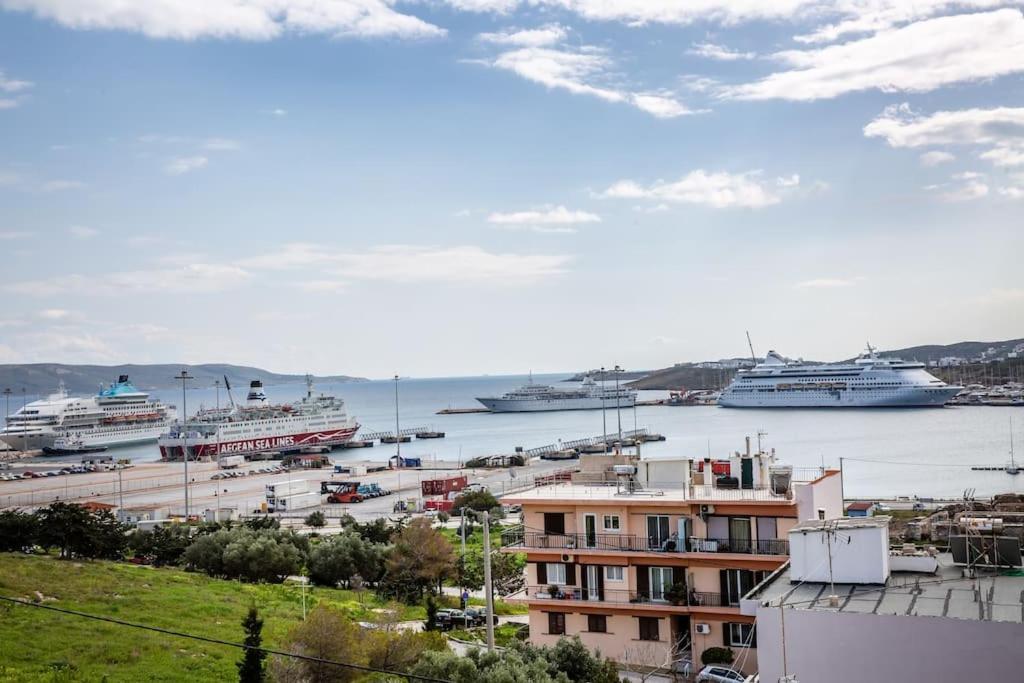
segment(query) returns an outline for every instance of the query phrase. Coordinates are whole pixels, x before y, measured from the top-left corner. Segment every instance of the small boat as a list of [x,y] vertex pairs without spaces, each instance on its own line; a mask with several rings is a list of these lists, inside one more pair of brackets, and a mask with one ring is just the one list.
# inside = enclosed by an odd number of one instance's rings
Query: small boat
[[87,445],[80,439],[74,439],[63,437],[58,437],[54,442],[53,446],[44,447],[42,450],[45,455],[72,455],[103,452],[107,450],[107,446],[101,445]]

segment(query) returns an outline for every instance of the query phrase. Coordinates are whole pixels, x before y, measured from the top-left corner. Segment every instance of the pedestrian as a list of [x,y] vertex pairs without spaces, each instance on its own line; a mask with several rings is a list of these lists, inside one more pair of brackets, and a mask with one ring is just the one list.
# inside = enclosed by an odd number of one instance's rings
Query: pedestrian
[[464,589],[461,595],[461,609],[464,610],[466,609],[468,605],[469,595],[468,590]]

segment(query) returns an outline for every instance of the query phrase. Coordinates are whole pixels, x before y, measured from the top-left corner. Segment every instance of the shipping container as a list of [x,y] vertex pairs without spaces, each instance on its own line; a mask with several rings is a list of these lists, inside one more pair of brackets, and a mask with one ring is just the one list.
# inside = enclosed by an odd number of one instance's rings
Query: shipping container
[[273,503],[272,507],[274,512],[285,512],[304,509],[319,506],[321,503],[321,495],[316,492],[303,492],[276,498]]
[[421,490],[423,495],[445,495],[454,491],[461,491],[468,483],[467,477],[463,475],[464,476],[450,477],[442,479],[427,480],[421,481]]
[[272,501],[274,499],[302,493],[306,493],[310,491],[309,480],[288,480],[271,483],[266,485],[265,489],[267,501]]

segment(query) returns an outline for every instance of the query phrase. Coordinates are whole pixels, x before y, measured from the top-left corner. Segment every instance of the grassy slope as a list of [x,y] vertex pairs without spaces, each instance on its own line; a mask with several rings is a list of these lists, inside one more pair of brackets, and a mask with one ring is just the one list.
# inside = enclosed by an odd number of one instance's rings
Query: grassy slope
[[[251,585],[213,579],[173,569],[158,569],[111,562],[67,562],[48,557],[0,554],[0,595],[27,598],[37,591],[55,599],[50,605],[238,642],[244,639],[240,623],[250,604],[256,603],[264,620],[264,644],[270,648],[280,644],[289,628],[302,618],[301,587],[289,585]],[[29,607],[0,605],[0,681],[214,681],[235,679],[238,650],[44,611]],[[365,619],[380,605],[371,591],[366,591],[362,605],[352,591],[309,587],[307,594],[308,607],[321,601],[346,611],[352,618]],[[424,618],[422,607],[405,608],[404,619]]]

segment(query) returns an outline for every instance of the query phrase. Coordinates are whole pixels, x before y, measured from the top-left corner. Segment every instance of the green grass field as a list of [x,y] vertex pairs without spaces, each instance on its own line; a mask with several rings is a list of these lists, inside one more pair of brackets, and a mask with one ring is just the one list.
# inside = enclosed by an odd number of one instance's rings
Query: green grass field
[[[279,646],[288,631],[302,616],[301,588],[296,585],[255,585],[214,579],[175,569],[159,569],[112,562],[70,562],[42,556],[0,554],[0,596],[32,599],[36,590],[48,598],[45,604],[236,642],[244,638],[240,623],[250,604],[256,604],[264,620],[264,646]],[[241,651],[224,646],[203,643],[18,605],[1,604],[0,609],[0,681],[219,681],[236,679],[234,664]],[[369,620],[382,605],[372,591],[365,591],[361,599],[352,591],[309,587],[307,591],[307,607],[323,602],[342,610],[354,619]],[[402,620],[425,618],[422,606],[402,608]]]

